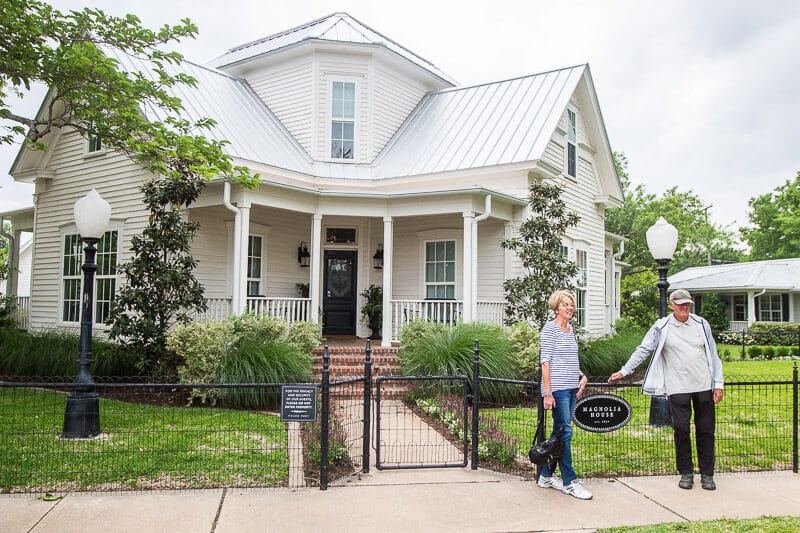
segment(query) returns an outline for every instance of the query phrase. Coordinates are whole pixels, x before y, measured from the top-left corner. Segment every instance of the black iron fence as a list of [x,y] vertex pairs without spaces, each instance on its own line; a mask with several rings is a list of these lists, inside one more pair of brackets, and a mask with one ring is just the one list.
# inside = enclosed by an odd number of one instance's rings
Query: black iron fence
[[[249,487],[324,488],[360,472],[368,472],[378,447],[385,455],[377,464],[389,463],[389,449],[396,458],[412,448],[417,467],[464,465],[463,454],[468,449],[472,468],[486,467],[530,476],[535,472],[525,456],[536,431],[539,390],[538,382],[503,380],[480,375],[479,350],[475,352],[473,375],[392,379],[385,383],[409,382],[402,394],[390,387],[376,411],[369,345],[365,353],[363,377],[331,383],[326,350],[320,383],[310,384],[318,401],[315,421],[281,420],[281,384],[193,384],[98,383],[101,435],[90,439],[62,438],[66,398],[75,386],[62,380],[44,380],[37,382],[0,381],[0,493]],[[798,370],[795,362],[791,375],[741,381],[729,376],[723,401],[717,408],[717,467],[718,471],[798,470]],[[650,398],[642,395],[638,384],[624,383],[611,386],[599,379],[589,384],[589,393],[608,393],[625,399],[632,407],[632,417],[625,427],[604,434],[575,429],[572,453],[580,476],[672,474],[675,470],[671,427],[650,425]],[[186,406],[193,388],[223,390],[218,405]],[[240,397],[261,397],[269,408],[231,407]]]

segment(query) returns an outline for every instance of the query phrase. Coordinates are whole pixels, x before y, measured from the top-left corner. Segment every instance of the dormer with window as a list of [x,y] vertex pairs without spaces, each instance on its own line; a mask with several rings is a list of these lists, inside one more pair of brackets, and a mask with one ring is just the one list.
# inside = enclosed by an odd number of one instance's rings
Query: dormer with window
[[330,156],[332,160],[353,160],[355,152],[355,136],[356,122],[355,118],[356,102],[356,82],[333,81],[331,89],[331,123],[330,141],[331,151]]

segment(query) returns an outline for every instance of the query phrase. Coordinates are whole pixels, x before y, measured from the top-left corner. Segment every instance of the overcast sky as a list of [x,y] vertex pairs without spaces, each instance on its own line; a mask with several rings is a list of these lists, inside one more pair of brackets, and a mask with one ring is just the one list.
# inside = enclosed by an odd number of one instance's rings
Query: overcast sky
[[[800,3],[793,0],[682,0],[660,1],[634,0],[577,1],[559,0],[410,0],[389,2],[376,0],[228,0],[55,0],[50,3],[63,10],[92,6],[113,14],[135,13],[152,29],[188,16],[199,28],[199,36],[176,47],[190,60],[202,64],[230,48],[341,10],[435,64],[462,85],[501,80],[583,63],[590,65],[612,149],[627,154],[632,184],[644,183],[648,191],[659,194],[672,186],[696,192],[711,207],[708,214],[715,223],[732,229],[747,223],[747,199],[770,191],[795,176],[800,166]],[[0,212],[32,205],[31,186],[15,184],[7,173],[16,153],[16,147],[0,147]],[[41,102],[39,93],[18,104],[17,111],[32,113]]]

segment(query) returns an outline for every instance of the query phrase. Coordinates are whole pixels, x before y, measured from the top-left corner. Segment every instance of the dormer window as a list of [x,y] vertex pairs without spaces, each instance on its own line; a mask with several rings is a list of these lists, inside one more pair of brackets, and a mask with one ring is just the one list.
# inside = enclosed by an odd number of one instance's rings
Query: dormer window
[[102,146],[101,139],[97,134],[90,133],[88,137],[88,143],[87,152],[92,153],[99,152],[103,150]]
[[576,178],[577,176],[577,125],[576,114],[574,111],[567,109],[567,137],[566,160],[566,167],[567,175]]
[[354,159],[355,125],[355,82],[333,81],[332,85],[331,100],[331,159]]

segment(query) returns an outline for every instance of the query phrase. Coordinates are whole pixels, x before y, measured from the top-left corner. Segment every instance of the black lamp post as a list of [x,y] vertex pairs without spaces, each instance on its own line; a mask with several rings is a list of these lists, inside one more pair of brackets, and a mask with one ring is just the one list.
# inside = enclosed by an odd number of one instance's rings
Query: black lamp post
[[[649,250],[658,265],[659,278],[657,285],[659,292],[659,316],[664,318],[667,314],[667,292],[669,285],[667,278],[668,265],[674,254],[677,245],[678,235],[677,229],[666,221],[663,217],[660,217],[655,224],[647,230],[646,235]],[[672,422],[668,397],[664,396],[651,396],[649,424],[653,426],[671,426]]]
[[76,202],[74,208],[74,217],[78,232],[85,245],[85,262],[82,267],[83,279],[79,357],[79,369],[74,382],[76,386],[68,397],[64,419],[62,438],[91,438],[101,433],[99,419],[99,400],[91,373],[92,356],[91,349],[93,314],[94,277],[97,268],[95,261],[97,244],[101,239],[108,225],[111,210],[109,205],[93,188],[86,196]]

